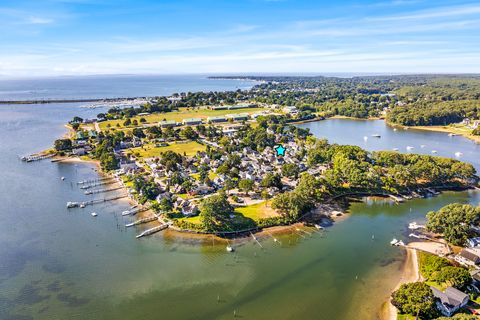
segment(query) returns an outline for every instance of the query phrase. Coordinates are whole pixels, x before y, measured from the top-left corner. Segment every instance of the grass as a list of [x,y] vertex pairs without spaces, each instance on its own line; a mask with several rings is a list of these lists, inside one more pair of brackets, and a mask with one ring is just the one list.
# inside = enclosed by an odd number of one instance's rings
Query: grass
[[249,206],[236,208],[235,211],[241,214],[245,217],[250,218],[256,221],[260,220],[261,218],[265,218],[267,217],[266,212],[271,210],[271,208],[266,206],[266,202],[261,202],[261,203],[250,205]]
[[[144,117],[147,123],[155,123],[164,120],[174,120],[180,123],[183,119],[192,118],[198,118],[205,119],[212,116],[222,116],[230,114],[247,113],[254,113],[266,110],[261,108],[250,108],[231,110],[212,110],[204,108],[198,110],[194,110],[185,108],[180,108],[179,111],[175,111],[166,113],[157,113],[144,116],[140,117],[141,116],[132,117],[130,121],[137,120],[140,126],[140,118]],[[107,121],[101,122],[99,124],[101,130],[108,129],[108,124],[112,128],[116,128],[117,124],[119,124],[120,128],[124,128],[123,124],[125,120],[111,120]]]
[[157,147],[153,144],[148,144],[140,147],[129,149],[128,153],[133,153],[139,158],[149,158],[158,156],[162,153],[168,151],[173,151],[182,155],[186,154],[187,156],[191,156],[195,155],[199,151],[203,151],[207,148],[205,146],[193,141],[186,143],[173,143],[168,146],[162,147]]
[[188,222],[194,224],[201,225],[202,222],[201,221],[200,216],[196,216],[192,217],[185,217],[177,219],[180,221],[183,221]]
[[[209,179],[213,181],[218,175],[215,172],[211,171],[210,170],[208,177],[209,175]],[[199,173],[196,173],[189,175],[196,180],[199,180],[200,179],[200,175]]]

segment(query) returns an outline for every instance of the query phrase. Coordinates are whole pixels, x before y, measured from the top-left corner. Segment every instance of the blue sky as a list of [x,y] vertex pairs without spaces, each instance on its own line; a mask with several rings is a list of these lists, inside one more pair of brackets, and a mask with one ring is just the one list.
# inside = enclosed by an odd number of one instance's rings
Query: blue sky
[[321,73],[354,72],[389,73],[480,72],[480,1],[464,1],[379,0],[375,1],[231,0],[135,0],[0,0],[0,75],[12,77],[128,73],[172,74],[181,73]]

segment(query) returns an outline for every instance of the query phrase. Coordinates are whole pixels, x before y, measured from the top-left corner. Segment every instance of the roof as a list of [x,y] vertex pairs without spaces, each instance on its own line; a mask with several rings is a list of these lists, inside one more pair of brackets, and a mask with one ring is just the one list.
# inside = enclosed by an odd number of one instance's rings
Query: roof
[[459,255],[464,258],[473,262],[477,263],[480,261],[480,257],[478,255],[471,251],[463,249],[460,253]]
[[184,121],[182,122],[200,122],[203,120],[200,118],[187,118],[182,120]]
[[210,116],[212,117],[208,117],[207,120],[226,120],[225,116]]
[[174,120],[162,120],[164,121],[159,121],[160,124],[176,124],[176,121]]
[[431,289],[435,297],[439,299],[443,305],[450,309],[455,307],[460,306],[465,298],[469,298],[469,296],[461,291],[453,287],[449,287],[443,292],[433,287],[431,287]]
[[227,115],[227,117],[235,119],[236,118],[246,118],[244,117],[248,118],[249,116],[249,114],[247,113],[242,113],[238,114],[233,114]]

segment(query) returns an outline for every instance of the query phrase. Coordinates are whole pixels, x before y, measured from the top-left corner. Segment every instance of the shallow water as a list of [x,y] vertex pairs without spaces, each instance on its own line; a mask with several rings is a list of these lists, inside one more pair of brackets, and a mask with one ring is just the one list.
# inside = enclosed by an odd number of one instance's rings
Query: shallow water
[[[236,254],[225,252],[225,244],[206,240],[202,242],[179,239],[169,232],[138,240],[134,237],[141,229],[126,229],[122,226],[130,219],[119,216],[128,206],[123,202],[110,203],[84,209],[66,210],[65,202],[87,198],[76,185],[76,181],[97,176],[90,164],[63,164],[46,161],[27,164],[19,161],[17,156],[50,147],[52,141],[64,132],[63,123],[77,114],[88,118],[100,111],[80,108],[76,105],[53,105],[37,106],[0,106],[0,162],[4,168],[0,174],[0,201],[2,205],[0,231],[0,319],[231,319],[235,315],[247,319],[375,319],[378,310],[398,280],[404,255],[401,249],[389,246],[390,239],[405,237],[407,223],[413,220],[420,222],[426,213],[451,202],[480,203],[479,192],[447,192],[435,198],[419,199],[397,205],[385,200],[372,200],[351,204],[349,218],[336,224],[323,233],[307,230],[310,234],[293,230],[279,238],[281,245],[267,235],[261,240],[265,251],[248,239],[238,243]],[[443,146],[439,151],[448,155],[460,150],[466,155],[479,150],[466,139],[455,137],[456,143],[447,148],[450,138],[443,134],[416,132],[395,132],[396,140],[388,140],[380,122],[374,122],[373,132],[380,132],[383,137],[375,142],[396,145],[407,143],[418,146],[426,141]],[[370,128],[370,122],[323,122],[309,124],[315,134],[322,135],[327,132],[331,141],[343,143],[354,143],[365,135],[363,129]],[[478,158],[465,158],[478,166]],[[91,210],[100,214],[97,218],[90,217]]]

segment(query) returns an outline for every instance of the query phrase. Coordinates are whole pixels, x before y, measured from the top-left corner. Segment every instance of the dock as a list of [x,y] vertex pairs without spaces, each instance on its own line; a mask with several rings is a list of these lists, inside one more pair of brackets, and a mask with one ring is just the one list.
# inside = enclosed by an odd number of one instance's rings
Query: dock
[[102,177],[98,178],[86,180],[80,181],[76,183],[81,185],[83,184],[87,184],[101,182],[106,180],[115,179],[112,177]]
[[405,200],[401,197],[391,194],[387,195],[396,202],[399,203],[405,202],[403,201]]
[[105,180],[105,181],[88,184],[85,184],[80,187],[80,189],[87,189],[95,187],[107,185],[116,183],[118,181],[114,180]]
[[154,216],[150,217],[149,217],[137,220],[131,223],[126,224],[125,227],[130,227],[146,223],[158,220],[158,217]]
[[125,198],[128,196],[126,195],[121,195],[119,196],[112,197],[110,198],[98,199],[81,202],[67,202],[67,208],[75,208],[77,207],[84,208],[85,206],[97,204],[105,202],[112,201]]
[[111,192],[124,188],[122,187],[114,187],[112,188],[100,189],[85,191],[85,195],[90,195],[102,193]]
[[137,239],[156,233],[165,229],[168,228],[169,225],[166,223],[159,226],[148,229],[144,231],[136,236]]
[[23,156],[22,155],[21,160],[27,162],[31,162],[38,161],[54,157],[54,154],[33,154],[31,155]]
[[138,208],[136,208],[122,212],[122,216],[134,215],[138,213],[143,212],[148,210],[148,208],[140,207]]

